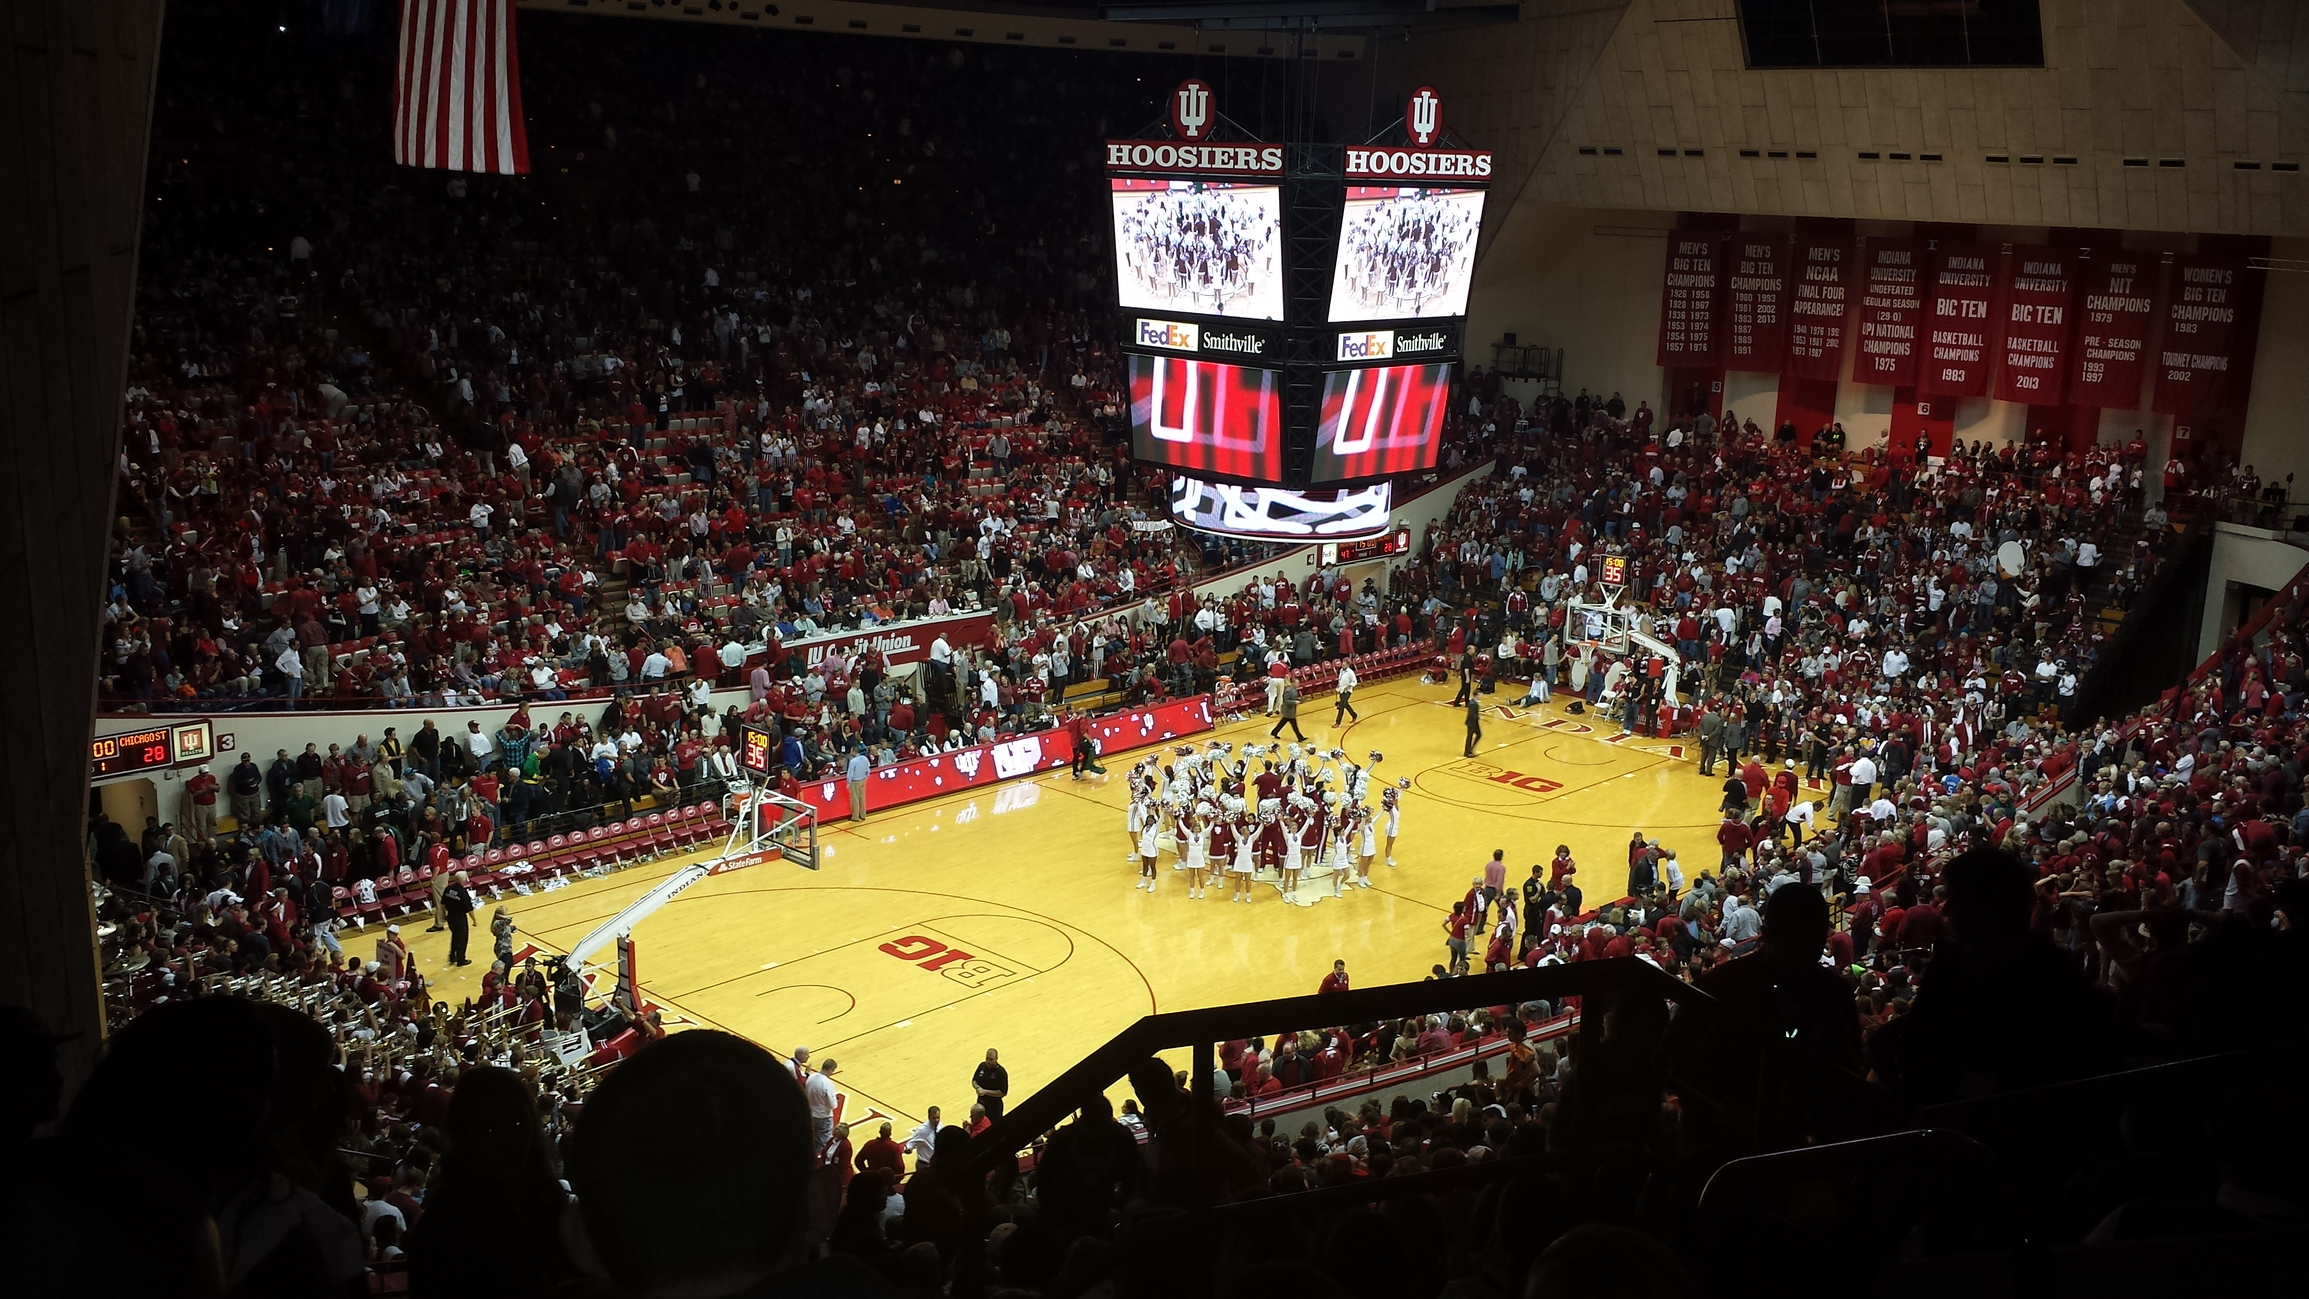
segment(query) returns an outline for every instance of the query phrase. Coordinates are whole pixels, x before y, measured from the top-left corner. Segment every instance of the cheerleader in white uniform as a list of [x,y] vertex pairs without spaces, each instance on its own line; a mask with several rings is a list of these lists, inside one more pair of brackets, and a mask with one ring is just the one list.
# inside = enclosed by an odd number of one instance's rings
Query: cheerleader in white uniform
[[1160,840],[1162,832],[1162,818],[1158,807],[1150,803],[1143,815],[1137,848],[1140,867],[1140,879],[1135,886],[1151,893],[1156,886],[1156,865],[1160,850]]
[[1139,843],[1151,808],[1142,791],[1142,771],[1138,768],[1133,768],[1128,777],[1131,794],[1127,813],[1126,826],[1129,848],[1126,854],[1126,861],[1135,864],[1139,861]]
[[1390,868],[1396,867],[1395,846],[1401,823],[1400,800],[1401,790],[1408,787],[1408,781],[1404,780],[1393,786],[1383,788],[1381,802],[1385,841],[1385,859]]
[[1234,832],[1235,846],[1232,862],[1228,870],[1232,892],[1230,900],[1248,903],[1251,899],[1260,831],[1248,814],[1237,815]]
[[1284,846],[1281,887],[1284,901],[1296,904],[1298,884],[1306,863],[1306,849],[1301,837],[1309,821],[1309,815],[1299,808],[1294,801],[1280,817]]
[[1181,847],[1180,858],[1186,872],[1190,898],[1198,899],[1204,896],[1205,877],[1210,829],[1199,806],[1189,812],[1179,825],[1178,836]]
[[1376,832],[1374,819],[1369,809],[1358,802],[1353,805],[1351,825],[1357,843],[1358,857],[1356,870],[1358,888],[1371,888],[1368,877],[1376,849]]
[[1332,896],[1341,896],[1344,884],[1351,876],[1353,850],[1355,837],[1352,819],[1343,819],[1338,821],[1332,832],[1329,848],[1329,857],[1331,870]]

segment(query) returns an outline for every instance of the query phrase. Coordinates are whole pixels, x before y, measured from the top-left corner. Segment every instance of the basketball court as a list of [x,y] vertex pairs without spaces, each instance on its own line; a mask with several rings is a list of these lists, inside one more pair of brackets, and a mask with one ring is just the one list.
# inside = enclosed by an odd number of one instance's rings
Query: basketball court
[[[836,1060],[851,1122],[879,1114],[911,1125],[934,1103],[956,1121],[974,1098],[967,1080],[988,1047],[1000,1048],[1018,1100],[1143,1014],[1311,992],[1334,958],[1345,958],[1357,986],[1420,980],[1445,956],[1441,923],[1495,847],[1507,849],[1512,883],[1569,843],[1589,899],[1619,895],[1632,828],[1677,849],[1691,875],[1714,864],[1718,781],[1701,778],[1682,745],[1626,736],[1609,720],[1491,700],[1477,757],[1463,757],[1463,710],[1449,705],[1453,687],[1406,678],[1358,691],[1361,720],[1333,730],[1329,697],[1309,697],[1301,721],[1313,745],[1386,754],[1376,779],[1409,778],[1395,870],[1375,861],[1372,888],[1293,907],[1265,885],[1251,904],[1191,898],[1166,856],[1163,884],[1153,896],[1132,888],[1136,865],[1126,864],[1124,754],[1101,776],[1076,782],[1063,770],[893,810],[856,826],[835,820],[819,826],[821,870],[774,862],[701,880],[633,930],[639,984],[672,1025],[705,1024],[738,1032],[784,1055],[799,1043]],[[506,895],[525,947],[562,952],[698,853],[524,897]],[[446,936],[404,927],[440,1001],[473,996],[488,962],[485,909],[476,915],[471,968],[445,970]],[[1250,718],[1196,738],[1262,742],[1272,721]]]

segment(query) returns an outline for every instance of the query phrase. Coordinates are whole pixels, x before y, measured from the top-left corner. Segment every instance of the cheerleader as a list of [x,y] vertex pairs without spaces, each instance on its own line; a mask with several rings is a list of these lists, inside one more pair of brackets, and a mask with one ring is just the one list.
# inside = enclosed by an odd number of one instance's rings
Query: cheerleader
[[1304,810],[1305,819],[1301,827],[1299,860],[1303,867],[1321,866],[1325,831],[1328,820],[1323,805],[1310,797]]
[[1129,847],[1126,853],[1126,862],[1137,863],[1139,859],[1139,844],[1151,806],[1143,791],[1144,777],[1142,767],[1134,767],[1126,777],[1130,793],[1126,823],[1126,828]]
[[1299,809],[1293,807],[1286,810],[1279,819],[1284,842],[1281,869],[1281,887],[1284,901],[1295,904],[1297,900],[1297,886],[1304,868],[1306,848],[1301,836],[1312,818],[1303,816],[1295,819],[1290,813]]
[[1384,827],[1386,864],[1391,868],[1396,867],[1395,847],[1400,827],[1400,792],[1409,786],[1407,778],[1383,790],[1381,800]]
[[1178,835],[1181,846],[1180,859],[1186,872],[1190,899],[1201,899],[1204,895],[1205,877],[1210,830],[1204,815],[1204,808],[1199,805],[1187,813],[1179,825]]
[[1358,888],[1371,888],[1368,877],[1377,846],[1375,820],[1370,810],[1359,802],[1352,806],[1350,826],[1357,841],[1358,857],[1356,870]]
[[1215,815],[1209,816],[1207,874],[1211,883],[1215,883],[1227,872],[1236,849],[1237,835],[1234,819],[1222,805]]
[[1334,830],[1329,848],[1333,897],[1341,896],[1344,884],[1351,876],[1355,841],[1352,812],[1345,819],[1339,820]]
[[1156,886],[1156,865],[1160,850],[1160,839],[1162,832],[1162,816],[1158,806],[1150,801],[1142,818],[1137,850],[1140,867],[1139,881],[1134,887],[1143,889],[1151,893]]
[[1264,834],[1263,829],[1256,827],[1248,812],[1237,815],[1234,833],[1234,854],[1228,872],[1231,877],[1232,895],[1230,900],[1250,903],[1260,842]]

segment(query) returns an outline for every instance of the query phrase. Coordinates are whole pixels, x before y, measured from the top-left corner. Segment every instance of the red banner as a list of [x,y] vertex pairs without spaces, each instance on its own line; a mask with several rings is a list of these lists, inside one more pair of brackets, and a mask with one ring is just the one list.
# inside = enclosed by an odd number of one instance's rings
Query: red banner
[[1793,247],[1793,272],[1786,360],[1783,372],[1791,378],[1834,382],[1841,377],[1853,279],[1850,270],[1853,249],[1847,242],[1799,241]]
[[1987,395],[1991,353],[1995,340],[1996,267],[2001,255],[1993,245],[1948,242],[1935,250],[1932,259],[1932,302],[1926,356],[1919,373],[1918,388],[1921,393],[1951,397],[1978,397]]
[[1673,231],[1669,233],[1657,360],[1659,367],[1714,368],[1718,363],[1718,318],[1722,305],[1724,235],[1714,231]]
[[[1025,775],[1070,765],[1073,755],[1071,736],[1063,727],[1000,742],[917,758],[875,769],[868,778],[866,802],[868,814]],[[1211,730],[1214,725],[1209,695],[1198,696],[1115,713],[1091,720],[1090,729],[1106,756]],[[847,781],[838,778],[814,781],[802,787],[801,798],[816,809],[822,822],[846,821],[851,813]]]
[[2222,402],[2233,362],[2245,264],[2236,258],[2202,255],[2176,256],[2168,286],[2153,406],[2157,412],[2190,418],[2215,412]]
[[2070,312],[2079,265],[2076,250],[2025,246],[2014,249],[2010,257],[2004,319],[2004,341],[2000,349],[1993,395],[2000,400],[2036,406],[2062,405],[2071,319]]
[[1866,278],[1860,313],[1859,350],[1853,376],[1856,381],[1873,385],[1910,386],[1915,382],[1925,311],[1923,268],[1928,256],[1922,242],[1910,240],[1870,240],[1866,250]]
[[2088,264],[2083,270],[2078,341],[2069,391],[2075,404],[2119,410],[2139,409],[2144,367],[2156,316],[2155,297],[2158,269],[2156,255],[2115,251]]
[[801,655],[805,665],[815,665],[837,648],[848,658],[870,649],[879,651],[891,667],[927,661],[934,642],[942,633],[952,648],[987,648],[993,645],[994,614],[985,612],[891,625],[847,633],[796,640],[786,645],[789,652]]
[[1790,284],[1789,243],[1784,237],[1756,238],[1735,235],[1729,251],[1730,269],[1726,333],[1722,356],[1723,369],[1771,373],[1780,371],[1785,358]]

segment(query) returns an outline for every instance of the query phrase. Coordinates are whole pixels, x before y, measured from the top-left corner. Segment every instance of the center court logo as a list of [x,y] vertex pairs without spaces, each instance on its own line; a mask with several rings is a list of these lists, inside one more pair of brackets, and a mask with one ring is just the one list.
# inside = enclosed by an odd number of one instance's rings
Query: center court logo
[[1140,318],[1136,320],[1137,342],[1143,346],[1190,353],[1199,351],[1199,329],[1194,323]]
[[1344,333],[1337,337],[1335,359],[1339,361],[1388,359],[1394,355],[1397,342],[1394,332],[1385,330],[1360,333]]
[[1481,803],[1509,804],[1547,798],[1564,788],[1563,782],[1544,776],[1503,767],[1478,759],[1462,759],[1429,769],[1417,779],[1424,788],[1431,777],[1437,780],[1431,792]]

